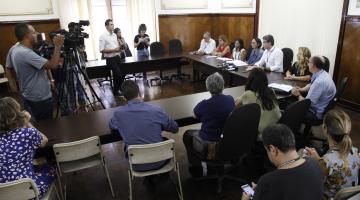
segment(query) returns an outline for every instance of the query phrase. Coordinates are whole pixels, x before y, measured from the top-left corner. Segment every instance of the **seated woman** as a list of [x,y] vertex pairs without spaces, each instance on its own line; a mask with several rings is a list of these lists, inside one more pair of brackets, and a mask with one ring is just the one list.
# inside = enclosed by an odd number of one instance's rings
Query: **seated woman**
[[30,120],[31,116],[28,112],[20,110],[20,105],[13,99],[9,97],[0,99],[0,150],[1,154],[0,159],[0,169],[1,173],[0,178],[0,183],[4,183],[24,178],[32,178],[40,191],[40,199],[46,192],[55,178],[55,168],[48,166],[33,166],[32,162],[35,151],[37,148],[45,146],[48,140],[46,136],[41,133],[31,125]]
[[285,79],[290,80],[306,81],[310,81],[311,79],[311,74],[308,66],[311,55],[310,50],[306,47],[299,47],[297,56],[297,60],[292,66],[286,73],[286,75]]
[[234,43],[234,48],[232,54],[232,59],[237,60],[245,61],[246,57],[246,50],[244,48],[243,40],[239,38],[240,39],[236,39]]
[[187,153],[190,166],[189,167],[190,172],[194,177],[202,173],[201,160],[208,159],[213,159],[215,155],[215,145],[221,138],[225,122],[227,118],[234,108],[235,106],[234,100],[232,96],[222,94],[224,86],[224,79],[219,73],[215,73],[206,78],[206,89],[211,93],[211,98],[199,102],[194,109],[194,116],[199,119],[202,123],[200,130],[187,130],[183,136],[183,140]]
[[269,125],[277,123],[281,116],[281,113],[277,101],[276,97],[272,89],[268,88],[268,80],[264,71],[260,68],[254,68],[251,72],[247,80],[245,88],[245,93],[236,100],[236,106],[247,105],[245,104],[255,103],[259,104],[261,109],[261,113],[259,125],[258,129],[259,133],[258,136],[258,140],[261,141],[262,139],[261,135],[264,129]]
[[118,42],[119,42],[119,46],[121,50],[121,56],[122,58],[127,57],[131,57],[132,55],[132,54],[127,43],[126,43],[124,38],[122,36],[120,28],[116,28],[115,27],[114,32],[117,36]]
[[331,110],[325,115],[323,123],[323,132],[327,139],[330,148],[324,156],[320,157],[316,150],[312,148],[306,148],[305,154],[318,161],[325,175],[324,190],[324,194],[327,199],[333,198],[340,189],[353,186],[358,185],[358,175],[360,164],[360,160],[358,152],[358,149],[352,146],[352,141],[349,135],[351,130],[351,121],[349,116],[342,110]]
[[263,53],[263,49],[261,48],[262,44],[261,40],[258,38],[253,38],[251,42],[251,47],[252,49],[248,59],[246,62],[246,63],[250,65],[254,65],[255,63],[261,59]]
[[227,42],[227,37],[224,35],[220,35],[218,39],[219,43],[218,47],[216,48],[212,54],[213,55],[215,55],[221,57],[231,58],[231,57],[230,47]]

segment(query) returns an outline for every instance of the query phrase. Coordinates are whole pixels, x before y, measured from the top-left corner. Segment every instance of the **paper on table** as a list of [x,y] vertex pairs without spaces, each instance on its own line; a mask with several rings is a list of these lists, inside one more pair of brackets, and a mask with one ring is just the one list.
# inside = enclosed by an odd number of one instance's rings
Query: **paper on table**
[[236,66],[247,66],[248,64],[240,60],[230,60],[232,61],[227,61],[227,63],[230,63],[235,65]]
[[282,84],[274,83],[270,83],[272,84],[267,85],[272,88],[281,90],[286,92],[290,92],[291,91],[293,87],[290,85]]
[[206,58],[214,58],[218,57],[213,55],[210,55],[206,56]]
[[224,57],[220,57],[216,58],[216,59],[224,61],[231,61],[232,59]]

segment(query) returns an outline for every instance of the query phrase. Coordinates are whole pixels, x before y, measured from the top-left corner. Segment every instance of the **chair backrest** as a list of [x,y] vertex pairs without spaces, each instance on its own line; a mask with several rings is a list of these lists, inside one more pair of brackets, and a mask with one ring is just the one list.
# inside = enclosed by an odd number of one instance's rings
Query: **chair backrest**
[[173,55],[180,54],[182,53],[183,49],[181,41],[178,39],[170,39],[168,45],[169,43],[169,54]]
[[330,65],[330,61],[329,60],[326,56],[321,56],[324,58],[325,62],[324,70],[327,72],[329,72]]
[[151,42],[150,49],[150,55],[153,56],[160,56],[164,55],[165,52],[163,44],[160,42],[153,42],[152,44]]
[[230,115],[227,119],[224,126],[223,137],[219,143],[217,149],[217,156],[219,160],[225,161],[229,161],[233,159],[239,158],[248,153],[255,142],[257,138],[258,132],[258,128],[260,117],[261,110],[259,105],[254,103],[255,104],[247,104],[235,109]]
[[73,161],[82,159],[87,158],[94,155],[101,154],[101,145],[100,140],[98,136],[94,136],[89,138],[81,140],[68,143],[61,143],[53,145],[54,152],[55,154],[56,160],[58,163],[63,162]]
[[133,164],[144,164],[157,162],[175,158],[175,149],[174,145],[175,143],[173,139],[170,139],[165,141],[157,143],[140,145],[129,145],[128,148],[128,157],[130,165],[131,168]]
[[283,55],[283,71],[285,74],[287,70],[290,69],[293,61],[293,55],[294,57],[293,50],[290,48],[284,48],[282,49]]
[[348,82],[349,77],[343,77],[341,80],[339,85],[338,85],[336,94],[334,98],[330,101],[325,110],[325,112],[326,112],[334,108],[339,100],[342,96]]
[[287,107],[281,118],[280,118],[278,123],[280,123],[286,125],[291,129],[294,134],[298,133],[298,131],[301,125],[306,114],[309,109],[311,101],[308,99],[303,99],[305,100],[295,102]]
[[3,65],[0,64],[0,74],[4,74],[5,73]]
[[27,199],[34,199],[32,198],[38,199],[39,191],[36,185],[32,179],[28,178],[23,178],[25,179],[21,179],[14,181],[0,184],[0,199],[22,200]]
[[355,186],[353,187],[344,188],[340,190],[336,193],[336,194],[334,198],[334,200],[345,200],[350,198],[360,193],[360,186]]

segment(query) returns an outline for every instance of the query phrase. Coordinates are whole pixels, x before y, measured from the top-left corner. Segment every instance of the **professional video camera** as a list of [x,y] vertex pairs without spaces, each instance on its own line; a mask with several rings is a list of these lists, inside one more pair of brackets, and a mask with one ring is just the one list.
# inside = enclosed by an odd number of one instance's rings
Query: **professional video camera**
[[84,40],[85,38],[89,38],[89,34],[86,33],[82,27],[83,26],[89,26],[90,24],[91,23],[87,20],[80,20],[78,23],[74,22],[70,22],[68,25],[68,31],[64,30],[66,29],[61,29],[57,31],[50,32],[50,36],[52,39],[55,35],[59,34],[64,36],[65,37],[64,46],[65,50],[71,48],[84,46]]

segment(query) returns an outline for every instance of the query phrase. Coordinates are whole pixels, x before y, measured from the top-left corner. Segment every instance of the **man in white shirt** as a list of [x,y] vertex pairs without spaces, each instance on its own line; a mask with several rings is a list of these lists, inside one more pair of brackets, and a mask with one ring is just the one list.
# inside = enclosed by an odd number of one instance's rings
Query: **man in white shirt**
[[212,39],[211,36],[210,32],[205,32],[203,35],[203,39],[201,41],[200,48],[195,53],[199,54],[200,55],[204,55],[211,54],[214,50],[216,48],[216,44],[215,40]]
[[283,72],[283,53],[281,49],[274,46],[274,39],[272,35],[265,35],[263,38],[263,46],[265,50],[260,60],[253,65],[255,66],[249,66],[246,70],[250,70],[256,67],[264,67],[266,70],[276,72]]
[[115,96],[121,96],[121,92],[119,91],[120,87],[124,80],[124,74],[122,73],[120,68],[121,64],[121,59],[120,54],[121,50],[117,39],[117,35],[113,32],[114,30],[114,25],[112,20],[108,18],[105,22],[106,32],[100,36],[99,43],[99,49],[100,51],[103,55],[106,60],[106,63],[108,67],[112,70],[113,74],[113,92]]

